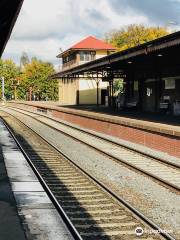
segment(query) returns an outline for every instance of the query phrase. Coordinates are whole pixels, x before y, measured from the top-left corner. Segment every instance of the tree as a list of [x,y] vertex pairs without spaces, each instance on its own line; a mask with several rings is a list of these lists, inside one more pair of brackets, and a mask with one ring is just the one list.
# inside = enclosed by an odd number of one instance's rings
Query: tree
[[[6,99],[11,99],[14,94],[14,90],[12,85],[13,83],[13,81],[15,81],[19,78],[20,74],[20,70],[12,60],[2,60],[1,58],[0,63],[0,76],[4,77],[5,81],[5,95]],[[0,83],[0,99],[2,95],[2,87]]]
[[19,90],[25,97],[26,93],[28,93],[30,88],[32,88],[33,97],[34,96],[36,96],[36,99],[41,100],[46,100],[44,99],[53,100],[57,100],[58,96],[58,82],[55,80],[50,80],[48,79],[49,75],[51,75],[55,72],[52,64],[47,62],[44,62],[40,60],[33,58],[30,63],[25,65],[22,75],[21,85],[19,89]]
[[123,91],[123,79],[115,79],[114,83],[113,84],[114,89],[114,93],[122,93]]
[[[55,80],[48,80],[49,75],[52,75],[55,71],[51,63],[41,61],[36,58],[32,58],[31,62],[24,61],[24,65],[23,69],[18,66],[11,60],[0,60],[0,77],[5,77],[5,95],[6,99],[13,99],[15,85],[19,84],[17,87],[17,99],[26,99],[26,95],[29,91],[29,88],[32,87],[32,92],[36,97],[36,99],[41,100],[47,99],[52,100],[58,100],[58,82]],[[2,87],[0,81],[0,100],[2,95]]]
[[123,50],[142,44],[155,39],[166,35],[169,34],[169,33],[166,28],[162,27],[146,27],[142,25],[138,25],[132,24],[134,25],[129,25],[125,27],[123,27],[119,30],[112,31],[108,33],[106,33],[105,38],[106,41],[114,46],[118,48],[119,51]]

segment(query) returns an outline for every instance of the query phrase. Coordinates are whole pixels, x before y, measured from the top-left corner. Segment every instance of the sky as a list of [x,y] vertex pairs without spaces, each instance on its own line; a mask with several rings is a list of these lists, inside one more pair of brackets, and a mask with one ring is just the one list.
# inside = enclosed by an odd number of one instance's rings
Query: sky
[[26,52],[30,58],[34,56],[44,61],[52,62],[57,70],[60,61],[55,57],[61,50],[65,50],[75,43],[90,35],[103,39],[106,33],[112,30],[118,29],[125,25],[134,24],[143,24],[149,26],[166,26],[171,30],[180,30],[180,0],[24,0],[23,6],[3,55],[4,59],[9,58],[13,59],[18,64],[22,52]]

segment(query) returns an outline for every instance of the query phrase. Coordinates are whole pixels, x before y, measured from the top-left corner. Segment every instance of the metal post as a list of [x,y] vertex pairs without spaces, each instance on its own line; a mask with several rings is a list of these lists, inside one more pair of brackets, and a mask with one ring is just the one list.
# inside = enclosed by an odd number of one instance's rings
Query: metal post
[[109,91],[108,96],[109,100],[108,98],[108,104],[110,108],[111,105],[111,83],[109,79]]
[[29,101],[32,101],[32,87],[29,87]]
[[17,91],[17,86],[15,84],[14,86],[14,100],[17,100],[17,92],[16,89]]
[[99,81],[98,80],[96,81],[97,87],[97,106],[99,106]]
[[4,77],[1,77],[2,83],[2,100],[4,101],[5,100],[4,89]]
[[112,89],[111,97],[112,101],[111,99],[112,103],[112,107],[114,107],[114,96],[113,98],[114,94],[114,88],[113,81],[112,79],[112,84],[111,91]]

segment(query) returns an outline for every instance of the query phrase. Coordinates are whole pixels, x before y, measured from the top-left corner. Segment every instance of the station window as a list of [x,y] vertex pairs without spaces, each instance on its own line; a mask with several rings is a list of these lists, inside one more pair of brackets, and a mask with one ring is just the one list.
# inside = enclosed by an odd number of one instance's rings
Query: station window
[[68,55],[64,57],[63,58],[63,64],[71,61],[76,59],[76,54],[74,53],[69,55]]
[[164,79],[165,81],[165,89],[175,89],[175,79],[173,78],[168,78]]
[[95,52],[94,51],[90,52],[91,51],[86,52],[84,51],[80,51],[80,61],[91,61],[95,59]]

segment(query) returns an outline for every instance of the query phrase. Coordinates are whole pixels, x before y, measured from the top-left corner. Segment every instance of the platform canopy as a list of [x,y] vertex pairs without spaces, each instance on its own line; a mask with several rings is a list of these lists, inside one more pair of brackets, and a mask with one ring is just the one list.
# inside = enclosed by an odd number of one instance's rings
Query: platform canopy
[[180,32],[176,32],[157,39],[135,47],[109,55],[105,57],[80,65],[67,70],[61,71],[51,77],[51,78],[55,79],[66,78],[77,78],[81,76],[94,75],[94,77],[107,78],[125,76],[125,74],[131,72],[143,74],[143,73],[148,74],[159,72],[163,69],[163,74],[171,68],[176,69],[177,72],[179,68],[180,42]]
[[15,23],[22,5],[23,1],[24,0],[0,0],[0,58],[2,54],[8,41]]

